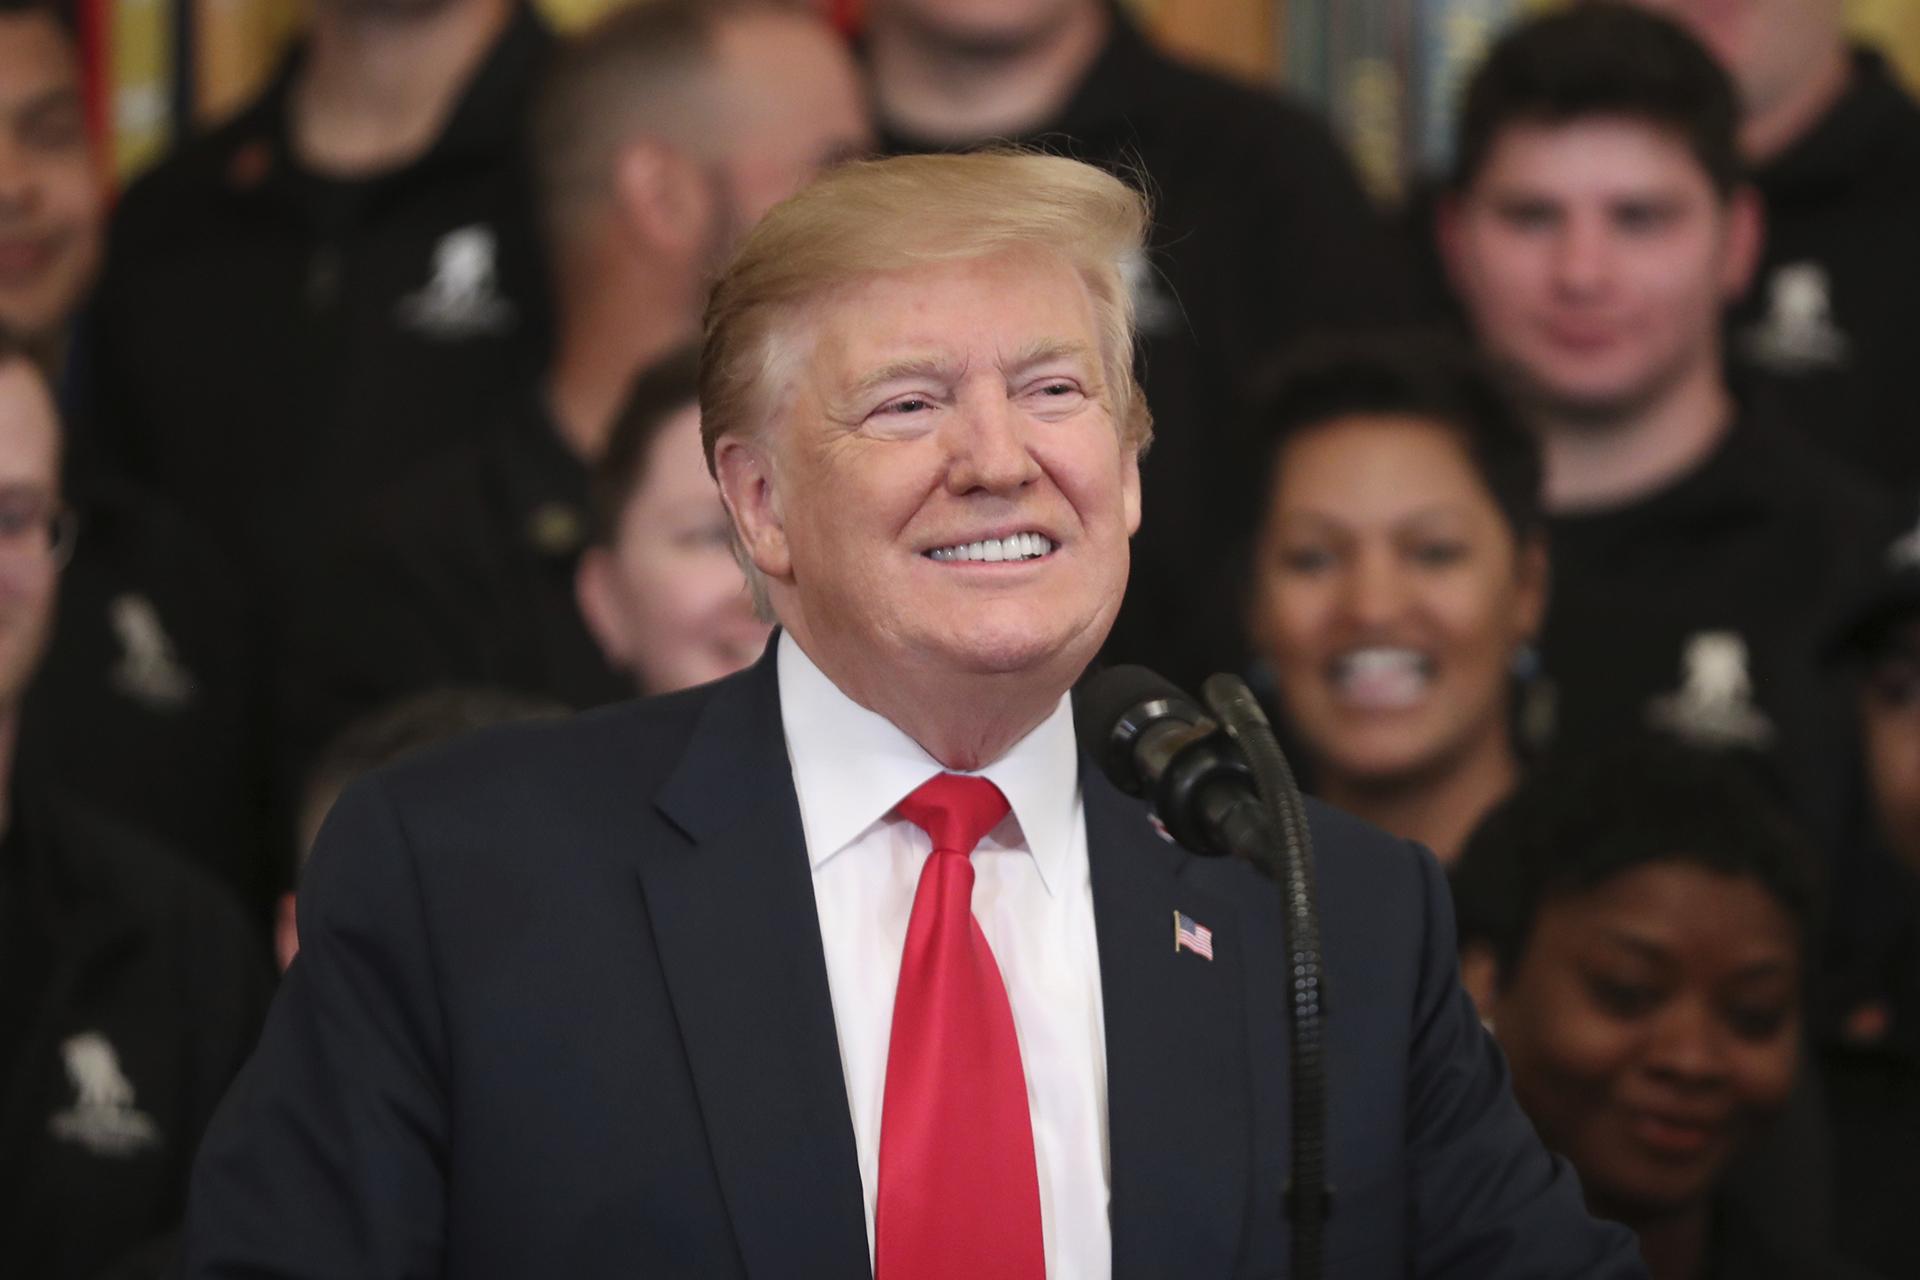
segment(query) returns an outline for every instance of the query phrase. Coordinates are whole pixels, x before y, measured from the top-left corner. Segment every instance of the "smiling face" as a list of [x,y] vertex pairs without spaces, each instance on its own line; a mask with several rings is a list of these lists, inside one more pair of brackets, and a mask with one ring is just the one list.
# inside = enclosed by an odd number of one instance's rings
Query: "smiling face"
[[1559,415],[1605,422],[1642,412],[1701,369],[1718,366],[1720,310],[1745,286],[1758,245],[1758,214],[1746,192],[1724,200],[1682,140],[1650,124],[1599,117],[1561,125],[1514,124],[1499,136],[1470,188],[1447,207],[1441,237],[1451,275],[1488,352],[1515,371],[1528,391]]
[[100,255],[105,210],[104,191],[86,132],[76,56],[69,39],[50,15],[41,13],[0,14],[0,322],[31,342],[50,334],[68,322],[94,278]]
[[1801,946],[1792,916],[1759,881],[1680,862],[1643,864],[1587,889],[1551,899],[1540,908],[1523,954],[1489,1010],[1513,1072],[1515,1092],[1548,1146],[1570,1159],[1596,1205],[1632,1221],[1697,1206],[1711,1194],[1733,1156],[1756,1127],[1786,1102],[1798,1065]]
[[612,547],[591,547],[581,559],[577,584],[583,615],[611,664],[632,674],[643,693],[664,693],[715,680],[749,665],[763,649],[770,628],[755,617],[744,577],[731,551],[727,514],[704,464],[698,409],[691,404],[662,425],[646,454],[643,480],[622,511]]
[[1453,429],[1417,418],[1355,416],[1311,428],[1289,439],[1278,458],[1268,517],[1259,540],[1252,633],[1273,668],[1287,713],[1323,774],[1366,784],[1420,775],[1462,757],[1490,736],[1506,735],[1512,652],[1535,633],[1544,603],[1544,554],[1539,546],[1520,546]]
[[1009,254],[871,276],[814,303],[802,317],[809,340],[783,408],[764,439],[721,438],[716,452],[722,484],[749,553],[766,579],[776,614],[811,658],[855,700],[878,709],[914,690],[972,682],[1030,692],[1050,706],[1092,659],[1116,614],[1128,573],[1128,539],[1139,522],[1139,466],[1113,424],[1089,291],[1072,267],[1048,256]]

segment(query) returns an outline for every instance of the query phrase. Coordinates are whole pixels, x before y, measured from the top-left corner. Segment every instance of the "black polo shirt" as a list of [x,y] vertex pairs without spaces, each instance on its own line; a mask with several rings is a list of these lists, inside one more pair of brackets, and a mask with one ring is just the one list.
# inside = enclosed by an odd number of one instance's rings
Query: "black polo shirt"
[[237,578],[210,540],[170,505],[123,482],[97,487],[79,503],[74,555],[61,576],[52,641],[23,704],[19,741],[20,769],[44,777],[213,873],[266,921],[265,908],[282,877],[267,833],[266,700],[250,624]]
[[526,387],[471,441],[447,447],[387,487],[326,557],[314,591],[295,611],[297,636],[286,689],[292,755],[305,759],[351,719],[432,687],[485,685],[542,695],[582,708],[634,695],[633,681],[609,668],[577,611],[573,579],[587,530],[588,469],[564,444],[537,392]]
[[1659,491],[1612,509],[1551,518],[1552,596],[1539,648],[1554,708],[1551,750],[1573,754],[1628,735],[1661,731],[1694,744],[1749,752],[1827,849],[1854,836],[1859,797],[1849,694],[1840,678],[1817,660],[1836,615],[1874,566],[1898,520],[1868,485],[1767,412],[1745,411],[1706,461]]
[[206,1122],[253,1043],[268,993],[268,964],[261,942],[217,884],[157,846],[91,813],[87,804],[37,788],[16,784],[8,798],[10,822],[0,845],[0,1254],[8,1274],[47,1280],[91,1280],[133,1256],[158,1264],[183,1212],[192,1156]]
[[[1133,274],[1145,391],[1156,420],[1156,440],[1143,465],[1143,522],[1135,543],[1131,584],[1107,649],[1116,660],[1143,662],[1189,687],[1214,671],[1240,669],[1245,655],[1235,570],[1261,496],[1262,434],[1249,420],[1254,384],[1276,353],[1307,334],[1402,320],[1409,304],[1399,248],[1359,186],[1347,160],[1320,118],[1281,97],[1183,65],[1157,51],[1117,13],[1107,44],[1058,118],[1030,132],[1025,140],[1145,181],[1155,207],[1149,261]],[[884,129],[885,146],[894,153],[942,148]]]
[[1920,394],[1913,377],[1920,336],[1920,106],[1903,89],[1879,54],[1858,49],[1846,93],[1810,131],[1754,175],[1766,202],[1768,225],[1764,257],[1753,288],[1731,316],[1730,355],[1772,379],[1792,418],[1827,445],[1907,497],[1920,485]]
[[524,106],[551,37],[523,5],[463,92],[441,136],[412,164],[365,179],[337,180],[303,169],[290,140],[290,99],[303,52],[296,50],[271,86],[232,122],[189,144],[132,187],[116,216],[93,327],[97,430],[81,446],[80,467],[125,470],[174,500],[216,534],[256,584],[296,592],[288,569],[368,493],[415,460],[483,423],[506,390],[532,376],[543,360],[547,329],[544,268],[537,248],[522,143]]

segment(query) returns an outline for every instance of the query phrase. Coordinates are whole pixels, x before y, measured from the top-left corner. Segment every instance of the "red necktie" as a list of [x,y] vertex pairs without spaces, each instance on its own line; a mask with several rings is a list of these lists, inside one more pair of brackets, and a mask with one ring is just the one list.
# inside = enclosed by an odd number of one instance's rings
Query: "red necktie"
[[876,1216],[876,1280],[1043,1280],[1045,1270],[1036,1168],[1025,1079],[1005,985],[984,934],[972,914],[972,849],[1009,809],[997,786],[983,778],[941,773],[899,804],[897,812],[929,833],[934,848],[921,872],[907,933],[893,1015],[883,1108]]

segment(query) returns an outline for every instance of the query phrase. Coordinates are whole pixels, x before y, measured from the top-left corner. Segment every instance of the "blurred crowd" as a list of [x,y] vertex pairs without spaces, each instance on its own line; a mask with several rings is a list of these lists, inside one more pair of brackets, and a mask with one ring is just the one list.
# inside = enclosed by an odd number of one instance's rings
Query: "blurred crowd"
[[1656,1279],[1920,1275],[1920,569],[1920,108],[1876,53],[1847,42],[1839,0],[1585,0],[1516,26],[1494,46],[1460,99],[1454,161],[1393,210],[1371,204],[1325,123],[1300,104],[1170,59],[1107,0],[870,0],[856,39],[781,0],[644,0],[560,39],[520,0],[314,0],[309,30],[260,97],[110,201],[85,118],[75,27],[61,0],[0,0],[0,1271],[43,1278],[163,1274],[197,1135],[253,1040],[279,965],[298,952],[297,874],[330,802],[361,772],[460,732],[708,682],[758,660],[766,641],[701,451],[698,353],[705,285],[755,220],[823,168],[867,155],[1019,143],[1091,160],[1144,185],[1156,213],[1151,253],[1128,269],[1153,427],[1130,589],[1106,653],[1193,686],[1211,671],[1241,671],[1269,703],[1311,791],[1437,854],[1454,881],[1463,977],[1543,1138],[1577,1168],[1594,1211],[1634,1227]]

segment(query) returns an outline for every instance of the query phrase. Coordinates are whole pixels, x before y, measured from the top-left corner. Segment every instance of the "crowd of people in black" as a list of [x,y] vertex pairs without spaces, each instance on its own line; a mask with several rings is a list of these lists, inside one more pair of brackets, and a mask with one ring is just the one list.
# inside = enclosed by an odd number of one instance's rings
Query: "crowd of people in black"
[[315,0],[308,30],[260,98],[110,200],[86,121],[72,12],[59,0],[0,0],[0,1270],[42,1278],[164,1275],[197,1137],[253,1040],[280,966],[297,952],[297,874],[330,802],[358,774],[453,733],[703,683],[755,662],[767,642],[701,450],[697,348],[706,284],[754,220],[825,167],[865,155],[1014,143],[1090,159],[1144,185],[1156,215],[1149,254],[1128,271],[1154,428],[1129,590],[1107,652],[1191,686],[1213,670],[1243,671],[1269,701],[1310,790],[1437,855],[1454,882],[1463,975],[1542,1137],[1577,1168],[1594,1211],[1633,1227],[1655,1278],[1913,1276],[1920,1263],[1920,565],[1920,110],[1878,55],[1847,42],[1839,0],[1586,0],[1512,28],[1476,70],[1460,103],[1455,160],[1394,211],[1370,203],[1325,124],[1306,108],[1169,58],[1109,0],[870,0],[857,40],[781,0],[649,0],[559,38],[520,0]]

